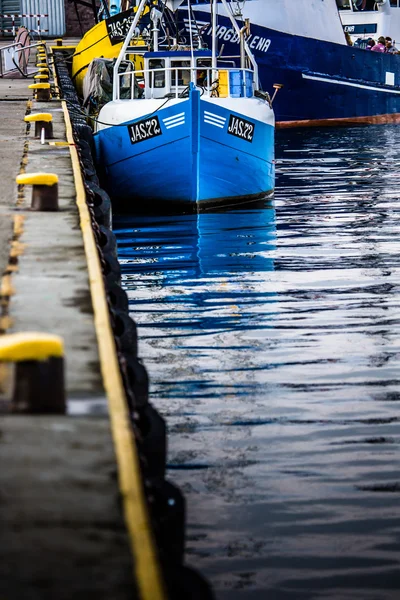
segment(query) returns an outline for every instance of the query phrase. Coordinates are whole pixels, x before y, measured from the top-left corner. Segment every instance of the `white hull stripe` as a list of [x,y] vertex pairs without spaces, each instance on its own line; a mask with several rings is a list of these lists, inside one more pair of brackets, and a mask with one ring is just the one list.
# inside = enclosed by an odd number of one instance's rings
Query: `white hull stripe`
[[181,117],[170,121],[166,123],[164,123],[167,128],[171,126],[172,125],[178,124],[182,124],[185,122],[185,118],[183,117]]
[[207,118],[215,121],[224,125],[225,124],[227,119],[225,118],[210,112],[206,111],[204,111],[205,119]]
[[183,125],[185,124],[185,120],[181,121],[177,122],[179,123],[172,123],[172,125],[165,125],[166,129],[172,129],[174,127],[178,127],[179,125]]
[[166,125],[178,119],[182,119],[182,117],[184,121],[184,117],[185,113],[183,111],[182,113],[176,114],[170,117],[163,119],[164,124],[166,124]]
[[204,116],[204,121],[209,122],[216,123],[214,124],[221,125],[222,127],[225,125],[225,121],[221,121],[213,118],[209,116]]
[[372,91],[384,92],[394,94],[400,94],[400,90],[396,90],[392,89],[382,88],[359,84],[339,80],[335,80],[327,78],[308,75],[302,74],[303,79],[307,79],[311,80],[320,81],[325,83],[329,83],[333,84],[359,88],[362,89],[366,89]]
[[205,117],[204,122],[215,126],[219,128],[224,128],[224,125],[223,125],[211,120],[209,120],[206,118]]

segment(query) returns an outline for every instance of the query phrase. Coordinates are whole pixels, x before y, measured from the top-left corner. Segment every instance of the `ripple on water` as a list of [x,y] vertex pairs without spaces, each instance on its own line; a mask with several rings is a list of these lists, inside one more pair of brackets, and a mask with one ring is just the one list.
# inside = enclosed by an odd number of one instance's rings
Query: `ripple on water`
[[129,295],[132,314],[139,326],[140,352],[151,375],[153,401],[167,419],[169,427],[169,474],[186,492],[188,504],[188,560],[211,579],[218,599],[395,599],[400,593],[399,457],[400,301],[400,130],[391,126],[333,130],[277,132],[277,186],[274,205],[198,215],[122,216],[115,219],[124,283]]

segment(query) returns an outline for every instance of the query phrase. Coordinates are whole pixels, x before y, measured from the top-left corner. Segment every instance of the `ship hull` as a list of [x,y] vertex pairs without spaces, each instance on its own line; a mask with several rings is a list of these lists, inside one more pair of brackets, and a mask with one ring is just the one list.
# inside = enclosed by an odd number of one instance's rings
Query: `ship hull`
[[[249,43],[258,64],[260,81],[264,90],[272,93],[274,83],[283,85],[274,102],[274,110],[278,127],[400,122],[400,56],[373,52],[341,44],[280,32],[252,23]],[[238,55],[238,44],[228,20],[219,16],[219,35],[220,45],[224,44],[224,55]]]
[[[201,99],[199,90],[192,90],[188,99],[129,121],[122,120],[121,125],[104,128],[95,134],[96,155],[99,171],[103,176],[105,187],[114,200],[132,208],[139,208],[150,201],[155,204],[159,203],[206,205],[264,195],[273,191],[275,174],[274,157],[274,129],[273,112],[264,101],[256,99]],[[110,103],[100,115],[100,121],[109,118],[113,121],[125,111],[141,109],[147,106],[146,101],[136,100]],[[146,129],[153,133],[152,137],[140,137]]]

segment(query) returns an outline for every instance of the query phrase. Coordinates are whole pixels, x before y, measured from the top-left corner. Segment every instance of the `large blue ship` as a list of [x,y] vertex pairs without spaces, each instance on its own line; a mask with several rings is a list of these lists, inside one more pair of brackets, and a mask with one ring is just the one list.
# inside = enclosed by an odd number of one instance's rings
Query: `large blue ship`
[[[365,41],[370,37],[377,39],[379,35],[395,37],[400,30],[400,13],[399,0],[250,0],[240,1],[230,0],[228,4],[242,27],[246,18],[250,18],[251,28],[246,40],[258,63],[260,80],[264,90],[272,93],[274,84],[282,85],[274,104],[277,125],[282,127],[374,123],[400,123],[400,55],[367,51],[361,46],[350,46],[344,31],[350,34],[353,41]],[[171,1],[166,3],[173,9],[180,7],[181,18],[187,31],[191,28],[193,33],[200,32],[208,43],[210,35],[210,4],[208,0],[191,1],[197,21],[195,25],[187,16],[185,3]],[[239,40],[228,20],[222,13],[218,17],[217,36],[220,54],[228,60],[238,61]],[[227,2],[220,0],[219,6]]]

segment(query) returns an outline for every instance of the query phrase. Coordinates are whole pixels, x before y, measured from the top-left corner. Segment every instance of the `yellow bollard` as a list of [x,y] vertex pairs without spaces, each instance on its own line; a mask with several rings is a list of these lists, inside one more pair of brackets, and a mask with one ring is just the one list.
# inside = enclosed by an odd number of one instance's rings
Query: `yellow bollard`
[[6,362],[15,363],[15,381],[12,405],[12,412],[38,414],[65,414],[66,408],[64,378],[64,346],[63,339],[56,335],[37,332],[24,332],[0,336],[0,362]]
[[25,173],[17,176],[16,181],[17,185],[33,185],[31,209],[35,211],[58,211],[58,175],[51,173]]
[[36,83],[29,85],[28,88],[34,90],[36,93],[36,98],[38,101],[42,101],[46,102],[50,100],[51,96],[50,91],[50,84],[48,83]]
[[35,123],[35,137],[40,137],[41,135],[42,129],[44,129],[45,138],[49,139],[53,139],[53,127],[52,120],[53,118],[51,113],[32,113],[24,117],[24,121],[28,123]]

